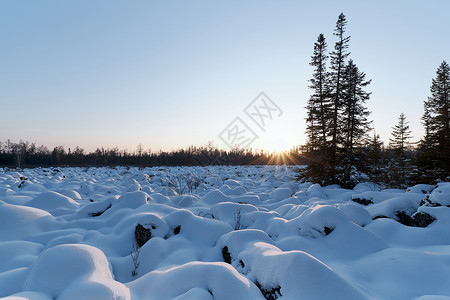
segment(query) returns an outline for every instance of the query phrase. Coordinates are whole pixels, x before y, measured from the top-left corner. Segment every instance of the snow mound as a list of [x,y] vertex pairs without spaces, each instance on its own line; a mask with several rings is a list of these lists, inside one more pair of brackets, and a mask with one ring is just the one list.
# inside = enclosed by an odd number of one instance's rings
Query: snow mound
[[2,263],[0,266],[0,272],[4,272],[8,270],[16,269],[22,267],[27,267],[33,263],[36,259],[43,247],[43,245],[36,243],[25,241],[9,241],[7,242],[0,242],[0,260]]
[[234,268],[227,264],[219,262],[191,262],[186,264],[159,271],[153,271],[126,285],[133,291],[133,295],[141,299],[224,299],[264,299],[257,287],[245,277],[238,273]]
[[205,245],[211,246],[215,245],[220,236],[232,230],[231,226],[223,222],[213,219],[209,219],[194,215],[192,212],[185,210],[179,210],[169,214],[165,217],[165,221],[169,224],[170,228],[176,229],[179,235],[184,237],[191,241]]
[[207,205],[213,205],[222,202],[229,202],[230,200],[230,198],[220,191],[218,190],[213,190],[209,192],[201,198],[201,202]]
[[172,198],[171,200],[176,206],[181,207],[189,207],[196,203],[198,200],[199,202],[199,198],[193,195],[184,195],[180,196],[177,196]]
[[46,294],[53,298],[64,299],[131,299],[129,289],[122,284],[114,280],[109,263],[102,251],[94,247],[86,245],[65,244],[48,249],[43,252],[31,269],[24,286],[24,291],[34,291]]
[[381,217],[385,217],[393,219],[398,219],[397,215],[399,212],[403,212],[407,214],[407,215],[411,215],[418,210],[419,206],[419,202],[415,199],[411,199],[411,197],[395,197],[369,207],[367,209],[372,218]]
[[51,214],[43,210],[31,207],[7,204],[4,202],[0,201],[0,241],[10,241],[23,239],[44,230],[53,229],[57,229],[57,223]]
[[36,292],[21,292],[4,298],[2,299],[13,300],[51,300],[53,299],[49,296],[48,295]]
[[450,184],[449,182],[445,182],[443,183],[439,183],[437,188],[434,189],[429,197],[429,199],[431,203],[435,203],[444,206],[450,206]]
[[57,192],[50,191],[46,192],[40,194],[35,198],[27,202],[25,205],[49,211],[53,214],[57,214],[62,212],[66,210],[70,211],[78,208],[80,204],[74,200]]
[[140,191],[136,191],[132,192],[127,192],[125,193],[116,200],[113,204],[114,209],[125,208],[130,208],[134,209],[146,204],[148,204],[149,196],[147,193]]
[[274,189],[270,194],[270,198],[274,201],[278,201],[291,197],[293,193],[291,189],[287,188],[276,188],[278,189]]

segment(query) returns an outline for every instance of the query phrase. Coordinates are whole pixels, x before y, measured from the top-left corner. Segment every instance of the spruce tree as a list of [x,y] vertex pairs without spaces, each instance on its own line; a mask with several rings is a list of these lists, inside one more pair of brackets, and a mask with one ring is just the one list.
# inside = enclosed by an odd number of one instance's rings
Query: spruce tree
[[364,90],[364,88],[370,84],[372,80],[366,80],[366,74],[360,71],[351,59],[346,66],[344,72],[344,78],[342,88],[342,124],[338,130],[338,135],[342,136],[342,145],[345,150],[349,150],[351,154],[355,147],[363,145],[367,133],[370,129],[369,125],[370,123],[367,118],[370,114],[370,113],[365,106],[365,102],[369,100],[371,93]]
[[437,179],[447,180],[450,176],[450,67],[446,61],[443,61],[436,71],[436,78],[432,79],[432,83],[430,89],[431,95],[424,103],[424,113],[422,119],[425,130],[425,136],[421,142],[421,151],[419,159],[421,168],[432,168]]
[[366,141],[366,134],[369,130],[369,122],[367,118],[370,113],[364,105],[371,95],[363,89],[371,82],[365,79],[366,75],[357,68],[353,61],[346,62],[350,54],[348,50],[350,37],[345,35],[347,20],[342,12],[338,18],[334,34],[337,38],[334,48],[330,55],[330,72],[326,72],[326,44],[324,36],[320,34],[314,46],[314,51],[310,65],[315,67],[313,77],[310,81],[310,87],[313,91],[307,104],[306,132],[308,139],[306,147],[311,162],[303,173],[303,177],[324,184],[338,183],[347,187],[351,186],[356,182],[350,182],[352,170],[362,168],[361,163],[355,155]]
[[329,75],[326,70],[326,61],[328,58],[326,50],[327,46],[324,35],[320,34],[314,46],[314,50],[310,65],[315,67],[312,80],[311,78],[309,88],[313,90],[313,94],[311,95],[306,108],[307,110],[307,125],[306,132],[308,139],[308,145],[313,149],[319,149],[325,147],[327,143],[327,135],[330,112],[330,96]]
[[383,143],[380,139],[380,136],[374,132],[373,138],[369,141],[368,146],[368,151],[366,159],[366,166],[365,171],[368,175],[369,179],[373,182],[380,184],[383,184],[385,181],[384,154]]
[[367,133],[370,129],[369,125],[370,123],[367,118],[370,113],[366,108],[365,103],[370,97],[370,93],[363,89],[370,84],[371,80],[366,80],[366,74],[360,71],[353,61],[349,60],[343,72],[342,91],[342,98],[340,118],[337,134],[340,144],[343,149],[343,158],[341,164],[343,178],[341,180],[344,185],[349,186],[353,184],[351,181],[351,173],[357,166],[357,160],[355,149],[359,148],[365,144],[367,140]]
[[404,113],[401,113],[398,119],[398,123],[392,128],[393,130],[391,134],[392,138],[389,139],[390,143],[389,144],[390,148],[394,153],[388,164],[388,179],[389,185],[393,187],[405,188],[411,183],[410,181],[412,177],[412,162],[410,158],[406,156],[406,151],[410,144],[409,140],[412,138],[410,129]]
[[334,51],[332,51],[330,55],[331,61],[331,75],[332,99],[332,114],[329,134],[331,137],[331,153],[330,153],[332,177],[332,181],[335,181],[336,165],[338,146],[339,111],[342,103],[342,91],[343,75],[346,59],[350,53],[348,51],[350,36],[345,36],[345,31],[347,23],[345,15],[341,13],[338,18],[335,29],[333,34],[339,39],[335,44]]
[[424,113],[421,119],[425,130],[425,134],[419,143],[417,154],[416,161],[418,168],[414,175],[415,182],[420,183],[433,183],[436,178],[435,173],[435,168],[438,164],[435,160],[436,158],[434,154],[433,146],[434,144],[432,134],[434,126],[433,123],[431,113],[426,101],[424,101]]
[[308,139],[307,143],[308,153],[311,163],[305,171],[307,177],[323,184],[329,176],[329,163],[327,158],[328,136],[330,113],[330,95],[329,74],[326,69],[326,62],[328,58],[327,51],[327,45],[323,34],[319,34],[317,41],[314,45],[314,49],[310,65],[314,67],[313,77],[311,78],[309,87],[313,92],[307,104],[306,133]]
[[423,149],[428,149],[426,150],[432,149],[433,143],[432,133],[434,129],[433,130],[434,127],[432,122],[432,118],[429,106],[428,106],[426,100],[424,103],[424,113],[421,119],[425,130],[425,135],[423,139],[421,140],[420,144]]
[[411,131],[409,128],[408,121],[406,121],[406,117],[404,113],[401,113],[398,119],[398,123],[391,129],[393,129],[392,133],[392,138],[389,139],[390,143],[389,145],[391,149],[395,151],[398,156],[405,157],[405,149],[410,145],[409,141],[412,137],[411,135]]

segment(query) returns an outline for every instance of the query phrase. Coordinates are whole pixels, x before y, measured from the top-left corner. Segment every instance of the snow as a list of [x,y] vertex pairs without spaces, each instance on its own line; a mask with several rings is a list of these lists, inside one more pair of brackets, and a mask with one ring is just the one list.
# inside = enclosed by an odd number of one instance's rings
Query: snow
[[53,247],[42,252],[35,263],[31,267],[24,284],[24,291],[35,291],[50,295],[52,298],[65,299],[130,299],[130,290],[122,284],[114,280],[109,263],[103,252],[97,248],[91,246],[80,244],[65,244]]
[[[360,183],[353,190],[296,181],[297,166],[215,166],[211,167],[105,168],[79,168],[0,170],[0,297],[23,300],[74,299],[346,299],[450,299],[450,207],[450,183],[442,182],[437,185],[417,185],[404,190],[396,189],[382,190],[374,183]],[[425,220],[415,221],[418,216]]]

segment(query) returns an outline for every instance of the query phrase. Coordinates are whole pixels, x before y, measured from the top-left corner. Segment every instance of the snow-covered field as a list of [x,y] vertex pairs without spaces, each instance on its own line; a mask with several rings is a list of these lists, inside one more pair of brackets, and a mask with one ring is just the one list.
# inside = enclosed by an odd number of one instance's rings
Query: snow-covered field
[[90,168],[34,169],[17,172],[0,170],[0,296],[14,299],[270,299],[450,299],[450,207],[450,183],[442,183],[437,186],[421,185],[404,190],[380,190],[373,184],[360,184],[353,191],[298,182],[295,178],[297,167],[274,166],[216,167],[128,169]]

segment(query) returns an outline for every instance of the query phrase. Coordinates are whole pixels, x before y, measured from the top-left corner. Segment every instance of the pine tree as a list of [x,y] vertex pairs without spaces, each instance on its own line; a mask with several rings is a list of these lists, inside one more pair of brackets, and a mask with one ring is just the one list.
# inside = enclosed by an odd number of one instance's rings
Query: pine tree
[[334,35],[337,36],[338,40],[335,44],[334,51],[332,51],[330,55],[331,61],[331,76],[332,98],[333,98],[332,105],[331,127],[329,133],[331,137],[331,164],[332,180],[335,182],[336,164],[338,145],[339,112],[342,101],[342,90],[343,74],[346,58],[351,54],[348,51],[350,36],[345,36],[345,31],[347,22],[344,14],[341,13],[338,18],[334,32]]
[[389,139],[390,143],[389,145],[391,149],[393,149],[396,153],[402,157],[406,156],[405,155],[405,150],[408,146],[410,144],[409,141],[412,138],[408,123],[410,123],[406,121],[406,116],[402,112],[398,119],[398,124],[391,128],[393,129],[392,134],[393,138]]
[[422,117],[422,123],[425,128],[425,135],[420,144],[419,166],[426,173],[425,168],[432,169],[436,179],[448,179],[450,176],[450,66],[444,60],[437,70],[435,79],[432,79],[432,83],[430,89],[431,95],[424,103],[424,113]]

